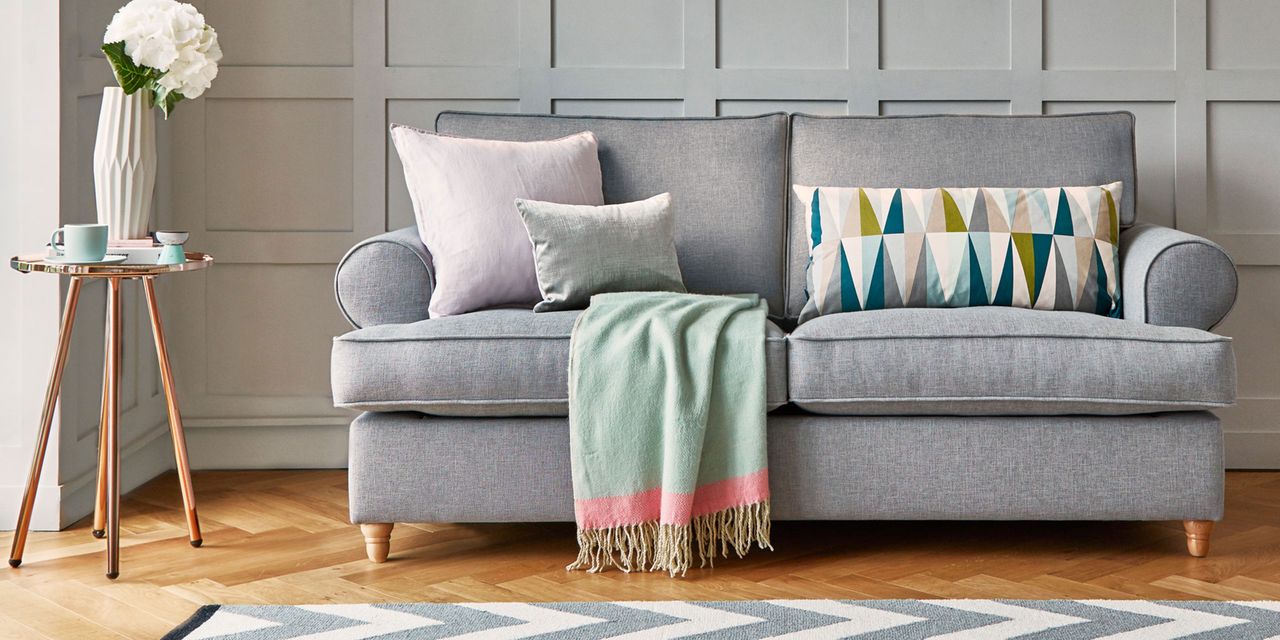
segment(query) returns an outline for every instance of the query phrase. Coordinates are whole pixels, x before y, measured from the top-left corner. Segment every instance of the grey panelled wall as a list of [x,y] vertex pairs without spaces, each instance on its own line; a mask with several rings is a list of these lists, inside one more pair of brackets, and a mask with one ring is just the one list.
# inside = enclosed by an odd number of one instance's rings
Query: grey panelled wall
[[330,295],[333,266],[349,245],[381,231],[411,224],[411,208],[386,130],[391,121],[429,127],[441,109],[497,111],[705,116],[783,110],[825,114],[960,112],[1031,114],[1126,109],[1137,113],[1138,218],[1210,236],[1241,263],[1240,303],[1220,331],[1238,338],[1241,405],[1222,413],[1232,467],[1280,467],[1280,334],[1273,327],[1280,286],[1280,214],[1271,203],[1280,161],[1280,44],[1266,26],[1280,20],[1280,4],[1266,0],[637,0],[196,0],[225,42],[225,64],[207,99],[181,105],[172,123],[173,224],[193,231],[192,245],[215,253],[221,264],[174,289],[176,358],[195,462],[200,467],[342,465],[349,414],[330,407],[327,363],[330,337],[347,328]]

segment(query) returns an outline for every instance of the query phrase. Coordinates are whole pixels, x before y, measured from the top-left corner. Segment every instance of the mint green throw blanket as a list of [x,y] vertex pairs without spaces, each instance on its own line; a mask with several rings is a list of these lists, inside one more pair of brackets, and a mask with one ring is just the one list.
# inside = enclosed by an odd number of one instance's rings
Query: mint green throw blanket
[[622,569],[686,573],[695,548],[703,566],[732,547],[740,557],[754,544],[769,549],[769,504],[765,420],[766,395],[764,343],[767,305],[756,296],[715,296],[657,292],[596,294],[573,328],[569,372],[569,409],[574,493],[580,555],[568,568],[599,571],[614,564]]

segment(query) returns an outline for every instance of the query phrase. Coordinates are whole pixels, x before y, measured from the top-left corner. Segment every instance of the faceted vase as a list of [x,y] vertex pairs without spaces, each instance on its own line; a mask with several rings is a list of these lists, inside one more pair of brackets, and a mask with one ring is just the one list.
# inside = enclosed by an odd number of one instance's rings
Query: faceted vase
[[149,92],[141,90],[127,96],[120,87],[106,87],[103,93],[93,164],[98,223],[108,224],[109,240],[139,239],[147,237],[157,168],[155,133],[155,114]]

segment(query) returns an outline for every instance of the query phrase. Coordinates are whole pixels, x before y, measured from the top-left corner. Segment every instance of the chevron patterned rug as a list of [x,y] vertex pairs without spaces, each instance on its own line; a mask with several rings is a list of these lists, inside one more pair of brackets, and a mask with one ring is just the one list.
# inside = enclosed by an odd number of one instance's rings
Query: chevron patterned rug
[[1100,600],[775,600],[761,601],[691,602],[686,601],[335,605],[294,606],[214,605],[202,607],[192,618],[166,636],[164,640],[356,640],[375,637],[379,640],[568,638],[573,640],[686,638],[709,639],[831,639],[900,640],[934,638],[988,640],[1012,638],[1043,640],[1092,639],[1158,640],[1178,638],[1248,640],[1280,637],[1280,602],[1142,601]]

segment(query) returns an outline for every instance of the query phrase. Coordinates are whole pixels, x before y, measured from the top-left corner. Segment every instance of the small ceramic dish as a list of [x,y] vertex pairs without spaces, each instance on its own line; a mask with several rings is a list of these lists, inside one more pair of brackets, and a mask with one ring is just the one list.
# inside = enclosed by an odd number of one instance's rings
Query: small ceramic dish
[[189,238],[189,232],[185,231],[155,231],[155,239],[160,243],[166,245],[183,245]]

